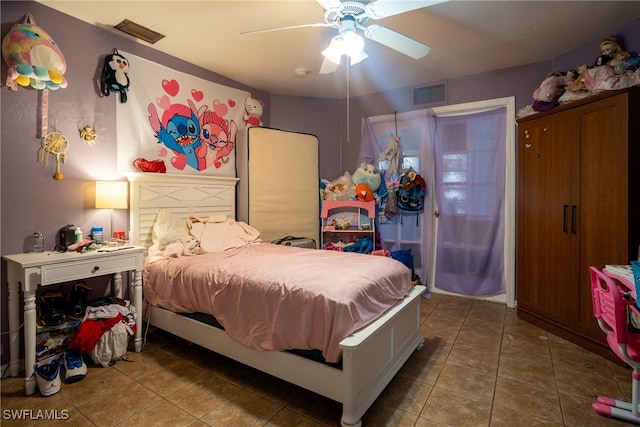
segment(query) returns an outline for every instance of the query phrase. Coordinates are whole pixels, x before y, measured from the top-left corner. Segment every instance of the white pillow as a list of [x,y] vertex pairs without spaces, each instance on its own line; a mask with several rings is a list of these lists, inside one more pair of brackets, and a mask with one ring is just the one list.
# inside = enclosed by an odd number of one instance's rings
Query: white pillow
[[189,226],[191,235],[198,240],[201,251],[206,253],[219,252],[234,248],[240,248],[255,242],[260,241],[260,232],[256,229],[243,222],[237,222],[232,219],[226,219],[222,222],[223,216],[211,216],[207,219],[192,218]]
[[173,242],[182,242],[185,240],[189,239],[189,231],[187,225],[187,220],[181,219],[174,215],[161,209],[160,208],[153,226],[152,238],[154,245],[158,246],[159,249],[163,249],[167,245]]

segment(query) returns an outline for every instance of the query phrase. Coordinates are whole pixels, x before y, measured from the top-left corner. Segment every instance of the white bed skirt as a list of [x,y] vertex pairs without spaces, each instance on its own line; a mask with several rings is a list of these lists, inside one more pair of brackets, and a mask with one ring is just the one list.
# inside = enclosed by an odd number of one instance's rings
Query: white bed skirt
[[286,352],[258,351],[246,347],[228,336],[223,330],[158,307],[150,307],[150,324],[215,352],[343,404],[342,426],[362,426],[361,418],[414,351],[422,347],[424,340],[420,332],[420,298],[425,290],[425,286],[415,286],[408,296],[371,324],[341,341],[343,366],[342,370]]

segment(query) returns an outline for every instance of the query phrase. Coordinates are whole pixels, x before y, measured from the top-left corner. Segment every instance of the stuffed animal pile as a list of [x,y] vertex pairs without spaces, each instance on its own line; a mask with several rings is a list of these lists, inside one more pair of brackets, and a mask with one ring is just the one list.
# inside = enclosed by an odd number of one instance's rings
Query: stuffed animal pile
[[624,49],[622,39],[617,36],[606,36],[599,42],[600,52],[592,65],[582,64],[575,69],[564,72],[558,71],[549,74],[533,92],[533,103],[521,109],[518,113],[518,117],[523,117],[537,112],[549,110],[559,105],[589,96],[603,91],[621,89],[640,85],[640,56],[630,53]]
[[378,192],[381,188],[383,178],[381,172],[372,164],[362,163],[352,175],[348,170],[343,175],[331,181],[322,179],[321,186],[323,190],[323,200],[349,200],[372,201],[379,201],[380,196]]

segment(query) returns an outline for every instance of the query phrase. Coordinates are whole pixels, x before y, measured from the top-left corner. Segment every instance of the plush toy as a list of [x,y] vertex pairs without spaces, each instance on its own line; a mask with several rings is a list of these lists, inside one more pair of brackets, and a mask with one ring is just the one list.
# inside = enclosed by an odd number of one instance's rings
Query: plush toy
[[113,53],[106,56],[104,62],[101,78],[101,91],[104,96],[109,96],[112,90],[120,93],[120,103],[126,103],[127,99],[127,93],[129,89],[130,81],[128,76],[129,68],[129,61],[118,53],[117,49],[114,49]]
[[11,90],[17,90],[17,85],[30,86],[36,89],[50,89],[54,90],[67,87],[67,82],[63,76],[66,70],[66,61],[59,47],[47,32],[35,24],[32,14],[26,14],[23,23],[16,23],[2,40],[2,56],[8,66],[6,84]]
[[335,219],[334,220],[334,224],[333,224],[336,230],[349,230],[351,225],[351,223],[350,218],[337,218]]
[[556,101],[565,91],[565,87],[573,82],[575,78],[575,72],[571,71],[567,73],[564,73],[557,71],[548,75],[534,92],[532,98],[536,101],[548,102],[549,103]]
[[380,188],[381,184],[381,175],[379,170],[375,166],[371,164],[361,163],[354,173],[352,177],[353,182],[356,186],[361,183],[367,184],[371,191],[376,192]]
[[245,100],[245,109],[244,120],[247,126],[262,126],[261,115],[262,117],[264,105],[263,101],[255,99],[250,95]]
[[368,237],[361,237],[355,242],[351,245],[344,247],[343,252],[353,252],[365,254],[371,253],[374,249],[373,244],[373,240]]
[[377,161],[388,161],[388,164],[386,178],[387,182],[386,183],[387,187],[391,187],[393,182],[401,175],[403,171],[402,167],[403,163],[401,150],[399,144],[401,138],[390,134],[390,139],[383,153]]
[[143,158],[137,158],[132,163],[134,167],[139,169],[145,172],[166,173],[166,166],[163,160],[157,159],[159,160],[152,160],[150,161]]
[[571,70],[565,73],[558,71],[552,73],[547,76],[540,85],[533,93],[534,102],[532,105],[532,109],[536,111],[547,111],[559,105],[559,99],[565,92],[567,86],[572,84],[577,75],[576,70]]
[[422,189],[426,190],[426,183],[423,177],[414,170],[410,168],[404,176],[406,178],[401,180],[400,187],[408,191],[412,189],[413,187],[418,186]]
[[355,187],[350,172],[346,171],[343,175],[331,181],[325,181],[324,200],[351,200],[355,199]]
[[364,183],[361,183],[356,185],[355,190],[356,196],[358,200],[366,202],[374,201],[375,199],[374,195],[372,191],[368,185]]

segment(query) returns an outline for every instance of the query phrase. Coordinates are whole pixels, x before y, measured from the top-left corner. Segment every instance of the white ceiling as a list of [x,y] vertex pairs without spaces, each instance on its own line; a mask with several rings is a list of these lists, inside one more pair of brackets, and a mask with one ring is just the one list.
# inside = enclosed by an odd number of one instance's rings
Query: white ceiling
[[[595,40],[640,17],[640,1],[458,1],[454,0],[370,22],[387,27],[431,46],[431,53],[417,61],[369,39],[364,46],[370,58],[349,68],[349,94],[353,96],[412,86],[551,59],[591,40]],[[167,36],[155,44],[141,43],[270,94],[330,98],[345,98],[347,90],[347,68],[344,61],[336,73],[324,75],[318,73],[323,60],[321,53],[338,30],[324,27],[309,27],[243,35],[242,32],[275,27],[323,22],[323,8],[314,0],[273,1],[269,0],[247,1],[76,1],[40,0],[41,3],[94,25],[113,31],[112,27],[126,18]],[[296,68],[307,68],[311,73],[302,79],[293,75]],[[599,46],[594,42],[593,59],[599,55]]]

